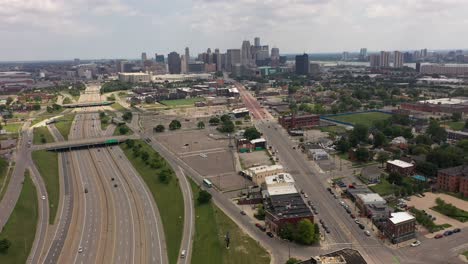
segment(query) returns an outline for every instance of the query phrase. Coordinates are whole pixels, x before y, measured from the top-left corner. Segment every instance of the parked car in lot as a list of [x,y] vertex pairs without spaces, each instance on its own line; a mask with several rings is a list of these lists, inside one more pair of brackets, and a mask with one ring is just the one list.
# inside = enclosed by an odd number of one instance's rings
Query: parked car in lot
[[457,233],[461,232],[461,229],[460,228],[456,228],[452,230],[453,233]]
[[445,236],[449,236],[453,234],[453,232],[451,231],[446,231],[442,234]]
[[438,234],[434,236],[435,239],[439,239],[443,237],[443,235],[442,234]]
[[414,241],[412,244],[411,242],[411,247],[416,247],[422,244],[421,243],[419,240]]

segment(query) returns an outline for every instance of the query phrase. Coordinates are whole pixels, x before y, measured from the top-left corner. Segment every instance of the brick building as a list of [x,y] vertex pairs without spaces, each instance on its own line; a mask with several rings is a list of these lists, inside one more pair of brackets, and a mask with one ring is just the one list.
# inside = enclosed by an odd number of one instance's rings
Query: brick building
[[389,218],[388,218],[387,222],[383,231],[387,237],[394,244],[398,243],[415,238],[416,221],[415,217],[410,214],[406,212],[398,212],[394,213],[391,213]]
[[250,179],[255,183],[258,185],[260,185],[265,182],[265,177],[276,175],[284,172],[284,170],[283,166],[279,165],[262,165],[260,166],[252,167],[245,170],[241,172],[242,175]]
[[320,117],[317,115],[312,115],[309,114],[305,115],[292,115],[279,117],[279,123],[286,129],[299,129],[310,128],[318,126],[320,122]]
[[438,189],[455,193],[461,193],[464,197],[468,197],[468,165],[462,165],[460,166],[444,169],[438,171],[437,180],[437,185]]
[[389,173],[394,172],[396,172],[402,175],[407,176],[411,176],[414,172],[415,167],[414,164],[410,163],[400,160],[394,160],[390,161],[387,161],[386,169]]

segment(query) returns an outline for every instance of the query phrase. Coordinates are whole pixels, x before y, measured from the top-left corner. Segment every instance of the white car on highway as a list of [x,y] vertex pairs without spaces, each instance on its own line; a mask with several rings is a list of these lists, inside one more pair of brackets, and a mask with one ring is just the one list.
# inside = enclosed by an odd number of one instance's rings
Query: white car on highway
[[44,199],[47,197],[43,196],[41,198],[42,200],[46,200]]

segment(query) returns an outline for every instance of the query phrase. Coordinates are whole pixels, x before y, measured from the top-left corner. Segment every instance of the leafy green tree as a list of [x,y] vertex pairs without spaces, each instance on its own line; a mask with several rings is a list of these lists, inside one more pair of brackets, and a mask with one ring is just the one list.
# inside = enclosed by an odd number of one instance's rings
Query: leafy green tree
[[153,129],[154,132],[159,133],[164,132],[165,128],[164,125],[160,124],[155,127]]
[[164,170],[161,170],[158,177],[160,182],[163,183],[167,184],[169,183],[172,176],[172,175],[171,171],[167,169],[162,169]]
[[313,223],[308,219],[304,219],[300,221],[299,221],[297,225],[296,231],[294,233],[294,241],[298,243],[306,245],[310,245],[316,242],[315,239],[315,228]]
[[301,260],[294,258],[289,258],[286,262],[285,264],[296,264],[301,262]]
[[125,135],[129,132],[129,128],[127,126],[123,125],[121,126],[119,126],[119,132],[121,135]]
[[210,117],[209,124],[215,126],[213,125],[218,125],[220,123],[220,119],[216,117],[212,117],[211,119]]
[[452,121],[457,122],[461,120],[462,116],[463,115],[459,112],[454,112],[456,113],[452,113],[451,117]]
[[125,121],[129,121],[131,120],[133,115],[132,116],[132,112],[128,111],[126,111],[122,116],[122,117]]
[[256,139],[261,137],[261,133],[254,127],[250,127],[245,129],[244,136],[246,139],[251,140]]
[[169,129],[172,130],[176,130],[181,128],[181,124],[180,121],[176,120],[172,120],[170,124],[169,125]]
[[104,118],[106,116],[105,112],[101,112],[103,111],[99,112],[99,115],[100,119]]
[[390,155],[386,152],[384,151],[382,151],[378,153],[377,158],[377,160],[380,164],[381,162],[382,168],[383,166],[386,161],[390,159]]
[[423,161],[421,161],[416,163],[416,171],[417,171],[426,176],[431,177],[436,177],[437,175],[437,169],[438,171],[437,165],[433,164],[434,163]]
[[34,104],[32,108],[33,110],[37,111],[41,109],[41,106],[38,104]]
[[347,153],[350,148],[351,147],[349,142],[348,141],[345,137],[341,137],[338,141],[336,145],[338,151],[342,153]]
[[265,220],[265,211],[263,205],[257,208],[257,212],[253,216],[259,220]]
[[135,141],[130,139],[128,139],[125,141],[125,145],[126,144],[128,148],[133,148],[135,145]]
[[396,172],[391,172],[388,177],[388,179],[387,177],[388,182],[393,183],[397,185],[402,185],[403,181],[403,176],[400,174]]
[[446,141],[447,137],[447,133],[444,128],[440,126],[439,122],[433,119],[430,122],[428,127],[426,131],[426,134],[430,136],[432,140],[439,143],[442,142]]
[[209,203],[212,197],[212,195],[208,192],[204,190],[200,190],[198,194],[198,196],[197,200],[199,204],[204,204]]
[[419,135],[415,137],[415,142],[416,144],[431,145],[433,143],[431,137],[427,135],[423,134]]
[[278,233],[281,238],[284,239],[291,241],[293,240],[293,234],[295,231],[295,226],[290,223],[286,223],[280,228],[279,233]]
[[6,105],[10,105],[13,101],[13,98],[11,97],[7,97],[6,101]]
[[5,238],[0,240],[0,253],[6,254],[7,253],[9,248],[11,247],[11,242],[7,239]]
[[223,122],[223,123],[231,120],[231,116],[227,114],[225,114],[220,117],[221,122]]
[[368,128],[366,125],[360,124],[356,124],[354,127],[354,128],[351,133],[359,142],[363,142],[367,141],[368,135]]
[[373,142],[375,148],[377,148],[386,145],[387,141],[387,139],[385,135],[382,132],[378,131],[379,132],[374,133]]
[[148,152],[144,151],[142,152],[141,153],[141,158],[144,162],[148,161],[148,160],[150,156]]
[[205,123],[203,121],[199,121],[197,124],[198,129],[202,129],[205,128]]
[[464,158],[464,153],[462,149],[452,146],[443,146],[445,147],[440,147],[433,150],[427,155],[426,160],[427,161],[437,165],[440,168],[445,168],[457,166],[463,164]]
[[356,159],[361,162],[367,162],[369,160],[370,156],[369,150],[366,148],[362,148],[362,147],[357,149],[355,155],[356,153]]
[[468,118],[465,122],[464,128],[467,129],[468,129]]
[[235,128],[235,127],[234,123],[230,120],[225,121],[227,122],[222,122],[222,124],[220,128],[218,128],[219,131],[225,133],[230,133],[234,132]]

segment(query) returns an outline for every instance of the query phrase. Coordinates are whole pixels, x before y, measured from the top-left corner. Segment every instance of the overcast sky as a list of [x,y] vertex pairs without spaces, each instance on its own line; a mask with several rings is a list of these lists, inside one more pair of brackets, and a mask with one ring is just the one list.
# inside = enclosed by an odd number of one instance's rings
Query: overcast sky
[[138,58],[143,50],[151,57],[156,53],[167,53],[174,50],[181,53],[186,45],[190,47],[192,55],[208,48],[219,48],[223,51],[228,48],[240,48],[243,39],[249,39],[253,44],[253,37],[259,36],[263,44],[279,47],[281,53],[358,51],[361,46],[373,50],[419,49],[426,47],[430,50],[441,49],[468,48],[468,0],[260,0],[0,0],[0,61],[21,60],[112,58]]

